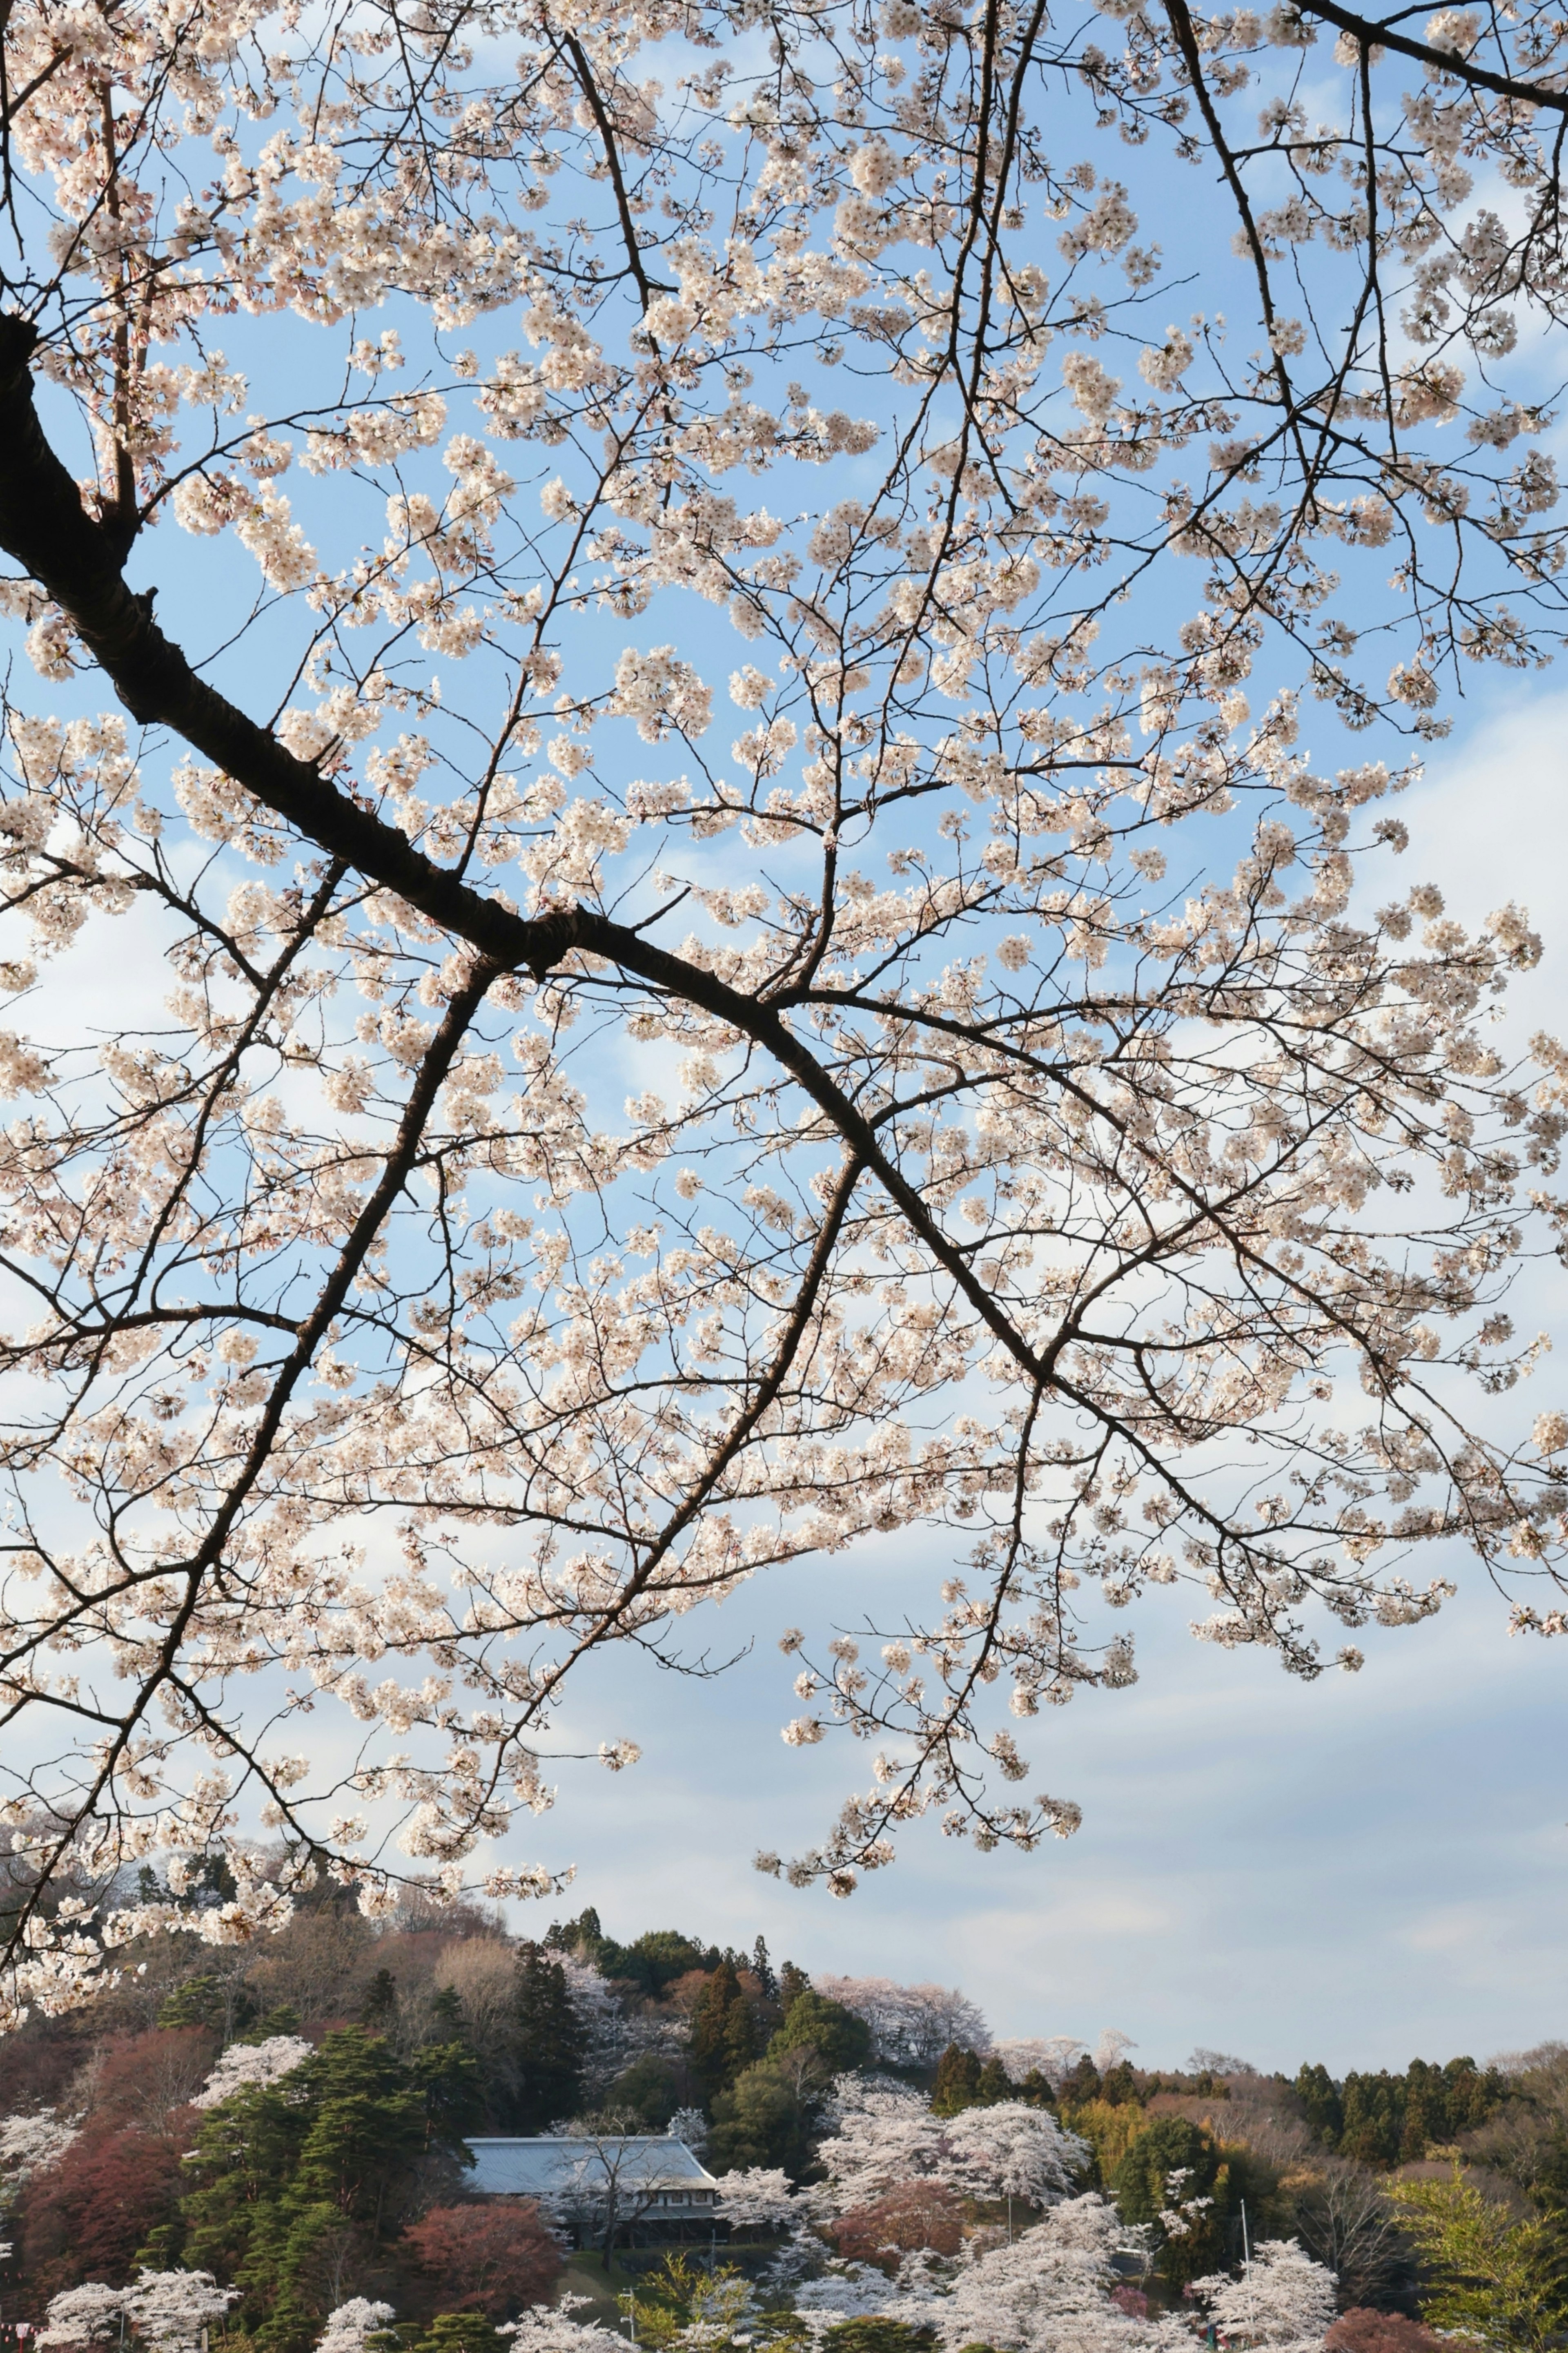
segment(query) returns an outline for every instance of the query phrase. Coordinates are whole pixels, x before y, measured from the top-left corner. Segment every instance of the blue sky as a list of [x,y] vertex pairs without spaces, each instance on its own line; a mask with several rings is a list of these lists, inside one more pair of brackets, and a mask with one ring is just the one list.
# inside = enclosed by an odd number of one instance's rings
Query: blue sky
[[[570,1908],[595,1903],[612,1934],[668,1924],[748,1944],[757,1930],[807,1968],[962,1983],[1001,2034],[1128,2032],[1143,2064],[1179,2064],[1196,2043],[1235,2051],[1266,2070],[1321,2058],[1335,2071],[1520,2048],[1568,2031],[1568,1730],[1561,1696],[1568,1648],[1509,1637],[1506,1607],[1463,1556],[1444,1563],[1461,1592],[1435,1623],[1365,1637],[1366,1668],[1302,1687],[1265,1656],[1219,1654],[1187,1634],[1201,1596],[1156,1594],[1136,1612],[1141,1682],[1024,1726],[1034,1786],[1083,1805],[1081,1832],[1029,1858],[978,1854],[923,1832],[848,1902],[786,1889],[748,1868],[756,1846],[794,1851],[820,1836],[868,1759],[846,1745],[788,1752],[777,1734],[795,1704],[774,1640],[782,1619],[854,1625],[854,1601],[896,1573],[929,1590],[946,1565],[940,1538],[916,1536],[808,1572],[794,1591],[752,1590],[700,1626],[716,1659],[754,1641],[752,1652],[721,1679],[692,1682],[621,1658],[579,1700],[584,1741],[623,1733],[642,1741],[645,1758],[630,1776],[563,1775],[560,1812],[541,1826],[540,1858],[579,1866]],[[1459,917],[1476,919],[1511,896],[1527,903],[1549,942],[1543,965],[1513,991],[1508,1034],[1568,1026],[1568,694],[1550,675],[1468,706],[1403,808],[1414,835],[1403,881],[1435,880]],[[1521,1331],[1560,1326],[1557,1345],[1510,1414],[1563,1404],[1568,1388],[1568,1278],[1553,1266],[1530,1277],[1513,1303]]]
[[[1082,1831],[1032,1856],[980,1856],[924,1831],[847,1904],[777,1885],[749,1868],[757,1846],[795,1851],[820,1837],[869,1760],[847,1745],[789,1752],[777,1733],[796,1704],[774,1640],[783,1623],[856,1625],[862,1601],[896,1573],[929,1595],[949,1563],[941,1536],[913,1535],[742,1594],[696,1634],[717,1656],[755,1646],[729,1674],[713,1681],[662,1675],[634,1657],[609,1658],[574,1701],[566,1743],[629,1735],[645,1753],[629,1777],[567,1767],[559,1812],[508,1847],[507,1860],[578,1866],[568,1908],[593,1902],[615,1934],[667,1925],[746,1944],[757,1931],[806,1967],[962,1983],[1002,2034],[1128,2032],[1143,2064],[1178,2065],[1195,2043],[1229,2048],[1268,2069],[1321,2058],[1335,2071],[1520,2047],[1568,2030],[1563,1987],[1568,1835],[1560,1688],[1568,1650],[1510,1641],[1504,1607],[1462,1558],[1445,1563],[1462,1592],[1436,1623],[1364,1638],[1365,1671],[1302,1688],[1264,1656],[1227,1656],[1194,1644],[1186,1630],[1199,1599],[1182,1589],[1152,1598],[1136,1615],[1142,1682],[1131,1692],[1094,1694],[1028,1726],[1029,1785],[1083,1806]],[[1402,810],[1415,838],[1400,878],[1381,864],[1375,889],[1431,880],[1467,920],[1518,897],[1549,940],[1545,965],[1516,991],[1510,1034],[1568,1026],[1567,689],[1550,677],[1508,681],[1468,707]],[[214,579],[255,576],[236,551],[191,550],[167,530],[137,560],[168,592],[161,610],[198,653],[214,624]],[[1568,1404],[1568,1276],[1550,1268],[1514,1302],[1520,1327],[1561,1326],[1559,1350],[1536,1375],[1525,1414]],[[1304,731],[1323,767],[1348,754],[1326,710],[1307,704]],[[266,707],[254,640],[229,657],[229,679],[253,710]],[[709,631],[711,616],[697,607],[630,633],[646,645],[673,628]],[[860,410],[879,394],[847,375],[817,385]],[[295,330],[269,321],[251,337],[291,355]],[[722,630],[719,663],[745,652]],[[1194,828],[1194,858],[1217,839]],[[102,972],[88,979],[96,1018]]]
[[866,1757],[845,1746],[786,1752],[775,1728],[790,1711],[788,1678],[770,1637],[776,1605],[760,1594],[730,1606],[716,1624],[757,1650],[722,1679],[698,1683],[616,1663],[594,1694],[646,1751],[632,1775],[563,1778],[560,1813],[541,1827],[543,1859],[579,1863],[570,1909],[595,1903],[612,1934],[668,1925],[745,1943],[757,1932],[807,1968],[962,1983],[1000,2034],[1127,2031],[1141,2064],[1178,2064],[1195,2043],[1224,2047],[1269,2069],[1321,2058],[1335,2071],[1522,2046],[1563,2031],[1563,1956],[1568,1938],[1568,1839],[1561,1651],[1510,1640],[1501,1605],[1473,1585],[1434,1623],[1369,1640],[1364,1671],[1303,1687],[1262,1656],[1226,1656],[1190,1641],[1182,1595],[1141,1626],[1139,1685],[1121,1694],[1082,1695],[1064,1713],[1026,1727],[1035,1780],[1084,1806],[1082,1831],[1029,1858],[976,1854],[933,1833],[911,1837],[900,1862],[845,1902],[783,1887],[747,1868],[755,1844],[804,1844],[822,1830]]

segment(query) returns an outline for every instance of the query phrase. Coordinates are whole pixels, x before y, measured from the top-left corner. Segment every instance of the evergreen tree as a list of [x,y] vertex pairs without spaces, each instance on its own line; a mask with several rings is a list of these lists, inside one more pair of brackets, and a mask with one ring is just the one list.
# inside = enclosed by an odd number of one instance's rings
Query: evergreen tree
[[785,1960],[779,1972],[779,1998],[782,2008],[786,2015],[801,1994],[810,1990],[810,1978],[791,1961]]
[[709,1978],[693,2010],[689,2058],[695,2075],[709,2099],[731,2084],[753,2056],[750,2010],[734,1968],[723,1959]]
[[454,1987],[445,1986],[438,1989],[432,1998],[429,2010],[430,2028],[427,2039],[439,2043],[459,2041],[466,2035],[466,2026],[460,1997]]
[[931,2104],[936,2114],[951,2116],[979,2103],[981,2066],[977,2054],[966,2046],[951,2043],[938,2059]]
[[1329,2148],[1337,2147],[1343,2123],[1343,2110],[1339,2090],[1322,2063],[1302,2064],[1295,2079],[1293,2088],[1303,2109],[1307,2123],[1316,2137]]
[[778,1982],[772,1968],[767,1946],[764,1937],[759,1933],[754,1942],[752,1958],[752,1970],[757,1981],[760,1992],[765,2000],[776,2000],[778,1993]]
[[1100,2096],[1101,2081],[1099,2072],[1089,2055],[1085,2052],[1064,2078],[1060,2090],[1060,2098],[1064,2106],[1081,2105]]
[[537,2134],[552,2124],[576,2113],[583,2104],[586,2034],[571,1998],[563,1964],[537,1944],[524,1943],[518,1951],[512,2051],[518,2084],[512,2105],[512,2129],[524,2134]]
[[383,1967],[374,1973],[361,2006],[360,2022],[378,2031],[387,2026],[395,2015],[398,2004],[395,1978],[389,1968]]
[[391,2243],[416,2199],[431,2152],[456,2134],[458,2080],[477,2087],[477,2063],[462,2046],[432,2046],[405,2063],[382,2039],[355,2027],[330,2033],[306,2063],[271,2085],[247,2085],[203,2116],[181,2210],[179,2259],[186,2269],[206,2269],[240,2285],[243,2299],[237,2318],[256,2344],[269,2353],[295,2353],[313,2341],[328,2311],[342,2299],[344,2278],[387,2261]]
[[1374,2073],[1351,2073],[1345,2077],[1342,2091],[1342,2123],[1340,2142],[1340,2152],[1372,2165],[1391,2165],[1399,2158],[1404,2138],[1405,2080],[1384,2070]]
[[495,2324],[481,2312],[463,2311],[438,2315],[415,2337],[406,2353],[506,2353],[506,2345]]
[[[1186,2118],[1163,2115],[1138,2134],[1115,2169],[1112,2186],[1118,2209],[1126,2222],[1158,2225],[1160,2215],[1173,2205],[1213,2196],[1215,2204],[1194,2216],[1183,2235],[1166,2235],[1161,2253],[1161,2268],[1169,2285],[1175,2287],[1215,2268],[1224,2254],[1220,2154],[1209,2133]],[[1171,2177],[1178,2172],[1185,2176],[1173,2198]]]
[[778,2058],[806,2048],[813,2052],[826,2079],[867,2065],[871,2051],[871,2031],[865,2021],[841,2004],[826,1998],[808,1986],[789,2003],[783,2021],[769,2043],[769,2056]]
[[597,1910],[587,1906],[575,1920],[552,1924],[542,1941],[548,1949],[579,1955],[591,1960],[596,1959],[597,1949],[605,1941]]
[[705,2162],[715,2173],[754,2167],[781,2168],[796,2182],[804,2177],[809,2164],[825,2080],[815,2066],[800,2067],[769,2057],[749,2067],[714,2102]]
[[1141,2094],[1137,2078],[1130,2063],[1123,2060],[1108,2071],[1103,2079],[1100,2096],[1109,2104],[1114,2105],[1140,2103]]
[[[838,2323],[826,2330],[821,2341],[829,2353],[926,2353],[936,2345],[936,2328],[927,2325],[916,2325],[883,2317],[862,2317]],[[974,2353],[974,2348],[966,2348],[966,2353]]]
[[1000,2059],[992,2054],[980,2069],[976,2089],[977,2103],[981,2105],[994,2105],[1011,2100],[1016,2094],[1013,2083]]

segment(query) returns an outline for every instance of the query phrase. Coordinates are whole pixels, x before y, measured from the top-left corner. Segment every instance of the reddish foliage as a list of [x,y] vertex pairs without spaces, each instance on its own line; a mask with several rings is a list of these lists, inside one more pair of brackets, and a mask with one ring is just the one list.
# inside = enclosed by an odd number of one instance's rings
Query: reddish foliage
[[962,2243],[961,2204],[955,2194],[942,2185],[923,2179],[895,2185],[883,2199],[849,2210],[831,2228],[842,2256],[856,2262],[877,2263],[890,2271],[901,2253],[928,2250],[945,2256],[956,2253]]
[[531,2201],[510,2200],[433,2208],[403,2232],[402,2242],[426,2284],[433,2311],[481,2311],[495,2320],[547,2298],[563,2267],[562,2249]]
[[200,2091],[217,2056],[220,2038],[205,2028],[157,2029],[113,2040],[100,2052],[90,2078],[90,2105],[93,2116],[106,2124],[161,2124],[169,2113],[184,2105]]
[[130,2281],[134,2255],[154,2228],[171,2218],[184,2184],[180,2161],[187,2136],[135,2126],[121,2128],[94,2117],[55,2165],[29,2182],[23,2206],[22,2255],[33,2294],[42,2299],[86,2279],[120,2286]]
[[1447,2342],[1405,2315],[1356,2306],[1344,2314],[1333,2324],[1325,2339],[1325,2353],[1450,2353]]
[[1135,2319],[1148,2319],[1151,2310],[1150,2299],[1144,2292],[1127,2284],[1112,2289],[1109,2301],[1119,2310]]
[[58,2105],[68,2085],[80,2069],[87,2052],[73,2029],[76,2020],[60,2022],[33,2019],[23,2028],[6,2038],[4,2081],[5,2107],[9,2114],[26,2113],[38,2106]]

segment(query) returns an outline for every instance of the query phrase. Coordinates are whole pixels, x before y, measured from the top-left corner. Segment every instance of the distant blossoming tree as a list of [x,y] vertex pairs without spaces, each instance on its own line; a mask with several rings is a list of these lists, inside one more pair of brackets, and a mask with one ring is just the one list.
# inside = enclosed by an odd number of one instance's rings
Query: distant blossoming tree
[[0,2197],[5,2196],[5,2184],[23,2182],[32,2172],[53,2165],[77,2137],[79,2127],[63,2121],[53,2108],[42,2108],[30,2114],[17,2115],[0,2122]]
[[1307,2255],[1294,2240],[1260,2242],[1239,2277],[1218,2274],[1194,2282],[1192,2294],[1224,2333],[1241,2335],[1257,2347],[1289,2348],[1289,2353],[1316,2353],[1336,2316],[1335,2275]]
[[901,1985],[884,1978],[856,1978],[820,1974],[814,1981],[816,1991],[848,2009],[866,2021],[872,2033],[871,2059],[874,2064],[931,2068],[944,2049],[955,2042],[980,2052],[990,2048],[990,2036],[980,2010],[962,1991],[929,1983]]
[[[1041,1710],[1134,1679],[1130,1611],[1152,1588],[1189,1588],[1205,1641],[1266,1647],[1297,1675],[1362,1663],[1357,1631],[1429,1618],[1467,1545],[1535,1632],[1561,1632],[1568,1413],[1494,1404],[1533,1360],[1506,1303],[1521,1262],[1557,1245],[1568,1050],[1547,1036],[1515,1067],[1489,1027],[1502,988],[1542,948],[1517,905],[1467,931],[1426,871],[1396,886],[1400,795],[1469,664],[1528,670],[1562,641],[1564,542],[1542,347],[1568,305],[1558,185],[1568,26],[1542,0],[1388,19],[1330,0],[1199,16],[1185,0],[1109,0],[1056,20],[1040,0],[177,0],[8,6],[0,136],[0,606],[31,666],[5,672],[0,860],[15,937],[5,957],[0,1657],[11,1870],[5,2012],[70,2006],[130,1937],[176,1926],[222,1945],[264,1931],[325,1873],[384,1912],[403,1877],[540,1894],[559,1874],[500,1842],[548,1804],[575,1668],[611,1643],[674,1646],[690,1612],[767,1577],[787,1619],[792,1564],[922,1525],[962,1539],[939,1593],[911,1567],[865,1625],[787,1630],[789,1746],[863,1738],[869,1763],[819,1842],[760,1866],[847,1894],[927,1811],[984,1849],[1070,1834],[1079,1811],[1026,1751]],[[619,1773],[637,1751],[610,1725],[590,1756]]]
[[729,2223],[732,2231],[742,2234],[750,2228],[775,2229],[791,2227],[801,2216],[800,2197],[784,2172],[778,2168],[750,2168],[732,2170],[718,2177],[717,2211],[720,2219]]
[[316,2353],[367,2353],[395,2318],[395,2308],[386,2303],[355,2296],[332,2310],[329,2315]]
[[52,2300],[36,2342],[46,2348],[90,2347],[121,2336],[126,2322],[152,2353],[197,2353],[205,2334],[238,2296],[239,2289],[217,2285],[210,2272],[177,2270],[156,2272],[142,2269],[132,2285],[116,2290],[93,2282],[62,2293]]
[[211,2108],[247,2086],[269,2086],[295,2071],[312,2056],[312,2044],[300,2037],[273,2036],[255,2044],[232,2044],[226,2049],[201,2092],[191,2104],[198,2108]]

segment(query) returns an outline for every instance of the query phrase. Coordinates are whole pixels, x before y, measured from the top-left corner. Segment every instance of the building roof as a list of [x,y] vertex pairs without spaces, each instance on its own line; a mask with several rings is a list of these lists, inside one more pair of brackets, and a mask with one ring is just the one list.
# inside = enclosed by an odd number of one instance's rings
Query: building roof
[[716,2183],[689,2147],[672,2136],[603,2136],[593,2137],[473,2137],[467,2144],[477,2163],[465,2186],[478,2194],[541,2197],[573,2193],[592,2195],[608,2187],[612,2173],[624,2198],[635,2202],[657,2189],[715,2189]]

